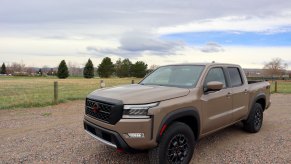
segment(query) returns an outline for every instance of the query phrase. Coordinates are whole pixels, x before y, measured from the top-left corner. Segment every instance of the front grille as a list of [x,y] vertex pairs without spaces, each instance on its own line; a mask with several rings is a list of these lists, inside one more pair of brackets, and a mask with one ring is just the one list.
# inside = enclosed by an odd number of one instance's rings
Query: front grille
[[[118,105],[105,102],[97,101],[99,100],[86,99],[86,106],[85,111],[86,115],[88,115],[100,121],[112,124],[114,124],[118,121],[119,121],[122,116],[122,109],[123,111],[122,105]],[[95,107],[98,106],[97,108]]]
[[[92,116],[97,119],[101,121],[107,122],[107,123],[109,122],[109,118],[111,113],[112,106],[111,104],[107,104],[100,102],[88,99],[87,98],[86,107],[86,114]],[[94,105],[97,105],[98,107],[98,111],[94,111]]]

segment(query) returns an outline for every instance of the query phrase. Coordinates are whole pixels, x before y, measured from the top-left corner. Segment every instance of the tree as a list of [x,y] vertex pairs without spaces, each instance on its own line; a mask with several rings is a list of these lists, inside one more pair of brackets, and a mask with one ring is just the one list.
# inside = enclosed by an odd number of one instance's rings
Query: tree
[[7,72],[6,67],[4,62],[1,67],[0,75],[1,74],[7,74]]
[[19,73],[20,72],[24,72],[25,70],[25,64],[22,63],[24,62],[19,63],[13,62],[10,67],[11,72],[13,73],[18,72]]
[[141,78],[145,76],[147,72],[147,64],[146,64],[142,61],[137,61],[136,63],[132,65],[132,75],[135,77]]
[[94,67],[92,62],[89,58],[88,61],[85,66],[83,72],[84,79],[85,78],[93,78],[94,76]]
[[128,59],[124,59],[122,62],[121,59],[117,60],[115,66],[116,75],[119,77],[130,77],[132,73],[131,66],[132,68],[132,62],[127,58]]
[[70,75],[71,76],[83,76],[83,69],[81,68],[80,67],[77,63],[69,62],[68,62],[67,66],[68,64],[68,68]]
[[114,66],[111,60],[112,59],[108,57],[104,57],[101,63],[102,64],[99,64],[97,71],[97,72],[100,77],[104,77],[106,78],[111,76],[114,71]]
[[159,67],[160,66],[154,64],[150,66],[150,68],[146,71],[148,75],[150,73]]
[[280,76],[285,72],[285,68],[286,70],[288,65],[283,63],[283,60],[280,58],[273,58],[271,61],[265,64],[264,69],[266,69],[268,75],[275,76]]
[[60,64],[59,65],[57,73],[58,78],[59,78],[63,79],[68,77],[69,75],[68,67],[67,66],[65,60],[62,60]]

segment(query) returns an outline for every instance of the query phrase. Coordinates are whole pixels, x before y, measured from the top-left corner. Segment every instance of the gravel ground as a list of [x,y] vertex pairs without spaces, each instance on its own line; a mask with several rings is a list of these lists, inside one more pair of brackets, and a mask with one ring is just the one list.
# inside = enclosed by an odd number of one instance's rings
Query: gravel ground
[[[0,111],[0,163],[102,163],[148,163],[147,153],[131,154],[121,153],[102,144],[87,135],[84,131],[82,125],[84,101],[73,101],[71,102],[49,107]],[[287,163],[291,164],[291,95],[272,94],[272,106],[264,114],[264,121],[263,126],[260,132],[255,134],[250,134],[243,131],[240,124],[235,125],[204,138],[200,140],[196,146],[194,155],[191,163]]]

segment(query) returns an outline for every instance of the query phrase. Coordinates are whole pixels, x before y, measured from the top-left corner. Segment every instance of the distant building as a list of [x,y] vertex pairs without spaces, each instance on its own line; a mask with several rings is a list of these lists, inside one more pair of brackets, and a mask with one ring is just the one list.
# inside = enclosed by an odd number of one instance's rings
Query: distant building
[[282,79],[289,79],[291,76],[291,70],[286,70],[284,74],[280,75],[276,75],[272,77],[270,74],[269,75],[267,69],[243,69],[245,73],[245,75],[249,78],[264,78],[271,79],[272,78],[279,79],[277,78]]

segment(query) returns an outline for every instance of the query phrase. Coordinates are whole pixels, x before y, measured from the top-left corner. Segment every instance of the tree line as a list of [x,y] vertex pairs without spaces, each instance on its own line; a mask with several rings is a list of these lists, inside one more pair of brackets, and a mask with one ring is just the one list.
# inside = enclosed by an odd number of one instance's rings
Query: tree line
[[[126,77],[134,77],[141,78],[145,76],[147,72],[147,65],[146,63],[142,61],[138,61],[134,63],[133,63],[127,58],[122,60],[119,58],[114,65],[110,57],[105,57],[99,65],[96,71],[99,77],[106,78],[111,77],[109,76]],[[86,78],[93,78],[94,76],[94,67],[93,62],[89,58],[83,70],[83,77]],[[67,78],[69,75],[68,67],[67,66],[65,60],[62,60],[58,67],[57,76],[60,78]]]
[[127,58],[122,60],[119,58],[114,64],[110,57],[105,57],[99,65],[95,68],[93,63],[91,59],[88,60],[81,72],[80,68],[72,67],[70,62],[69,64],[69,68],[65,60],[62,60],[59,64],[57,70],[50,68],[44,68],[33,71],[31,70],[32,68],[27,67],[26,68],[24,64],[12,63],[7,70],[4,62],[2,65],[0,74],[9,74],[21,76],[34,75],[42,76],[43,75],[53,76],[55,75],[59,78],[66,78],[71,75],[75,76],[77,74],[82,74],[84,78],[93,78],[95,75],[103,78],[107,78],[112,76],[123,77],[135,77],[140,78],[145,76],[149,70],[147,64],[142,61],[138,61],[134,63]]

